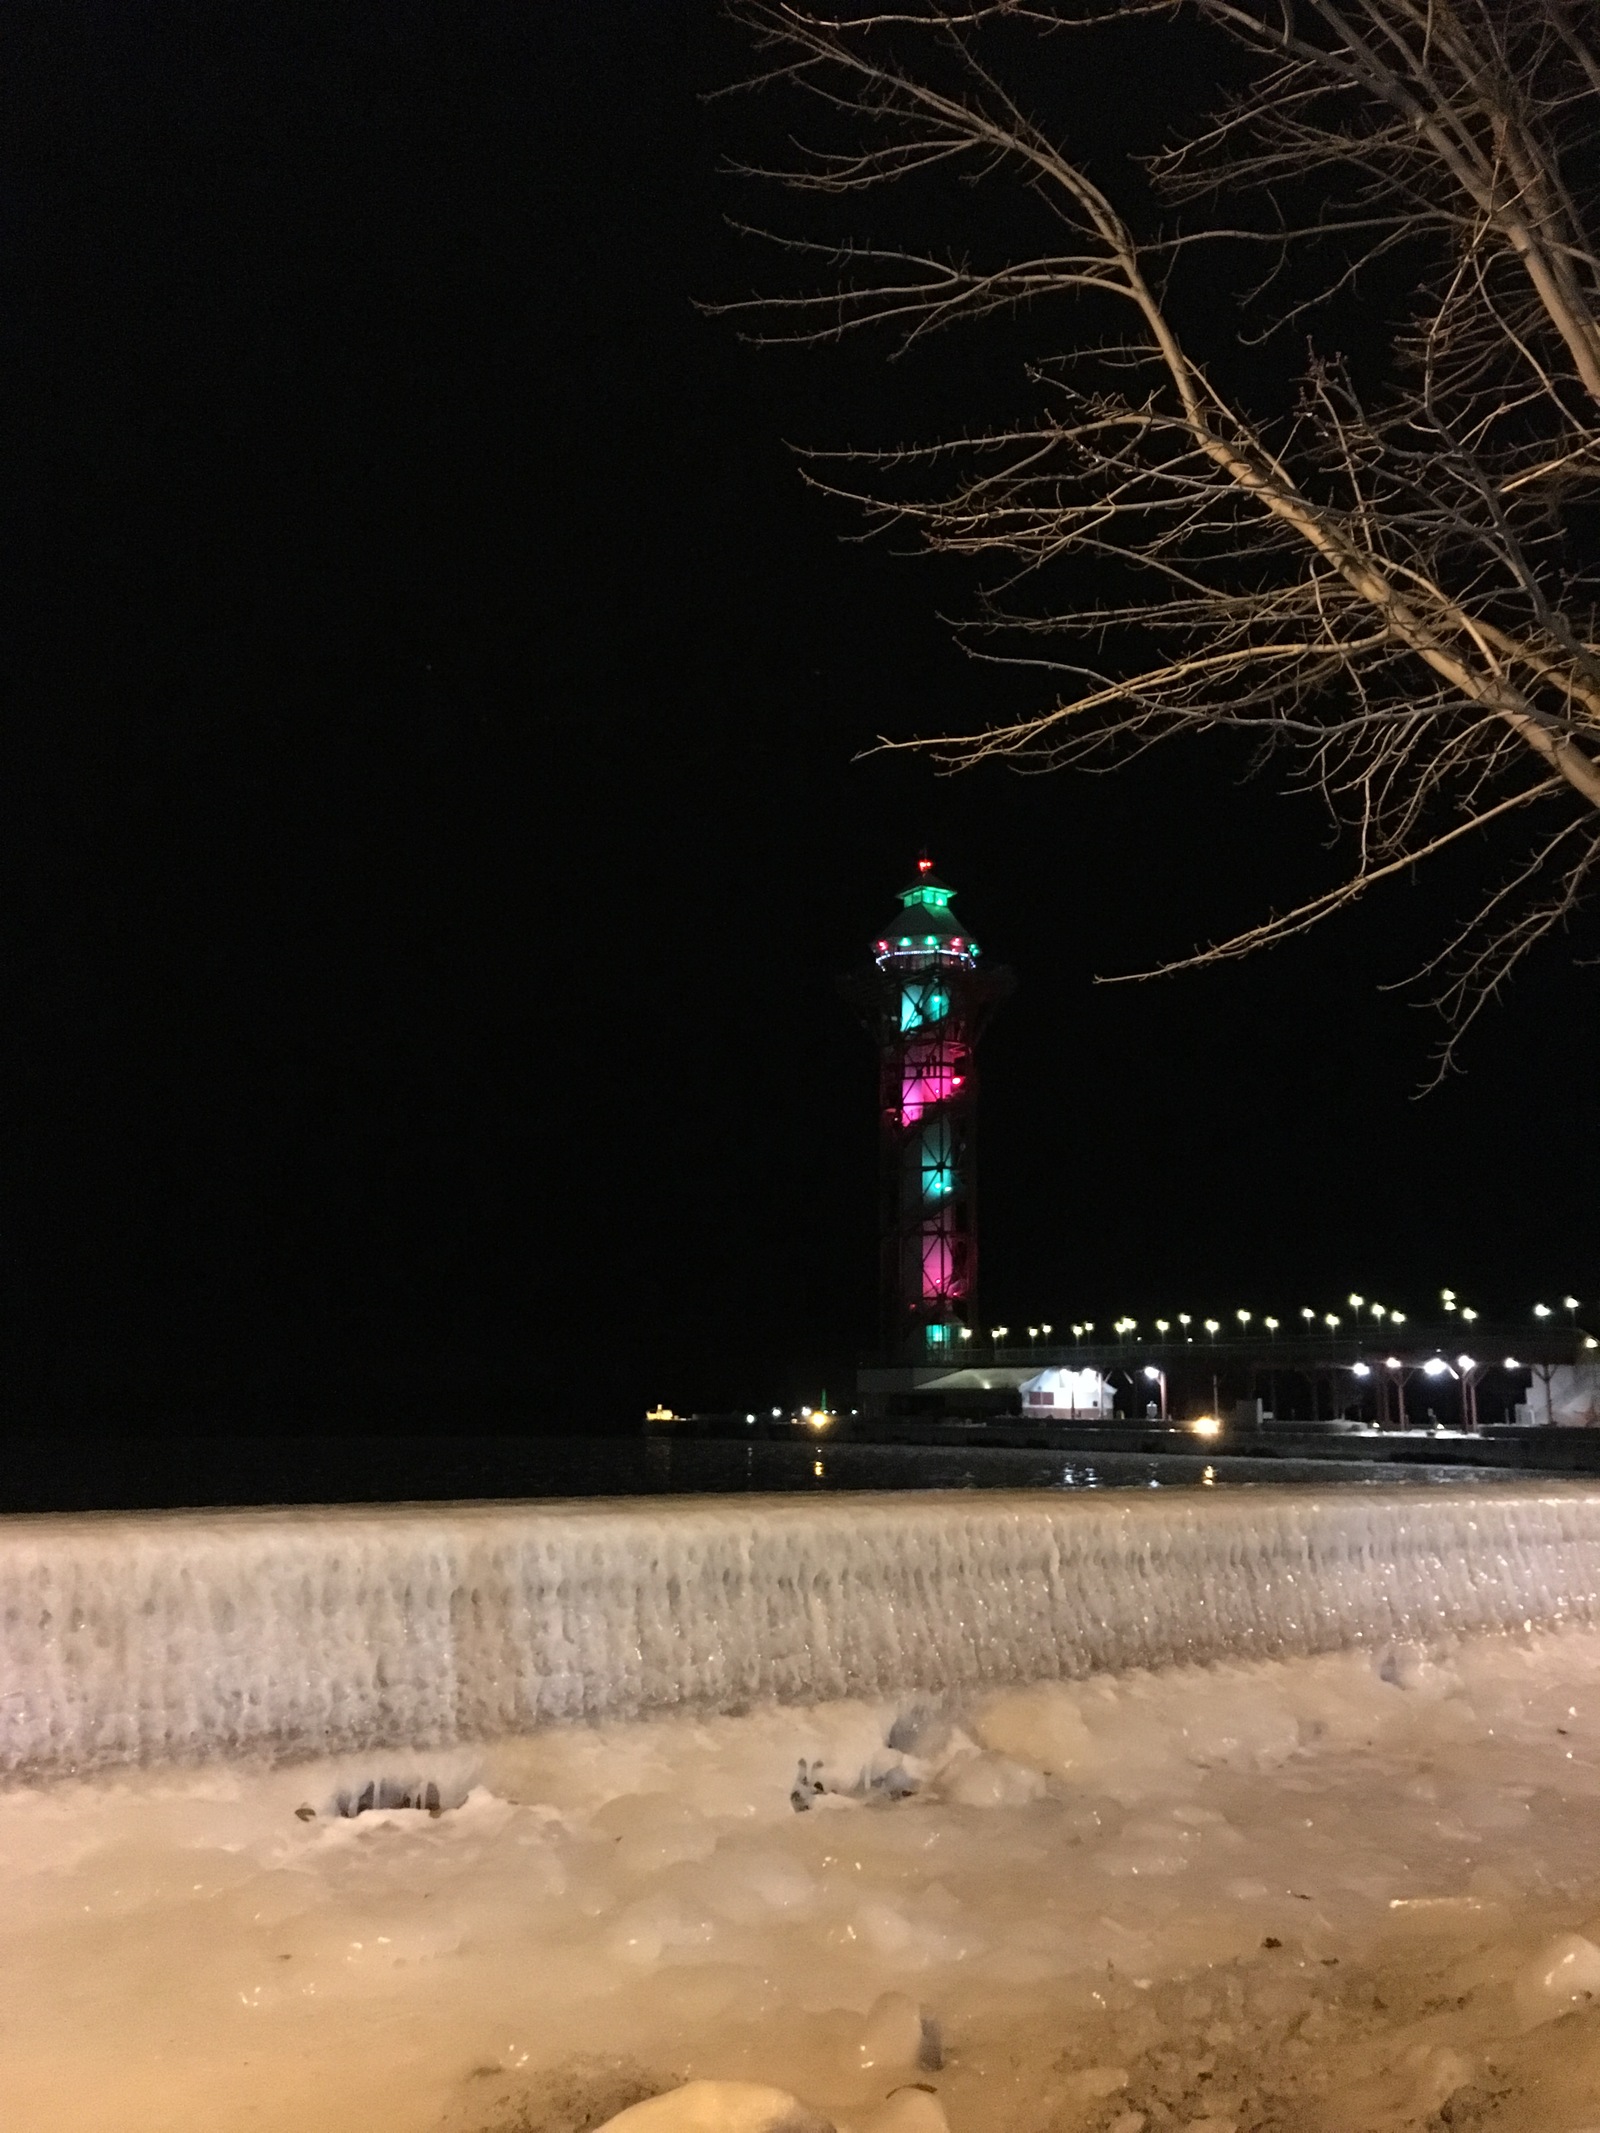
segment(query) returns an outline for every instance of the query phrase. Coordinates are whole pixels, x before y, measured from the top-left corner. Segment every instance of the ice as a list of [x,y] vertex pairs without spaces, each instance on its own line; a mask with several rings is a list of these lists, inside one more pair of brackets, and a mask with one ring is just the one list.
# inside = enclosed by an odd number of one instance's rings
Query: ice
[[497,1737],[558,1719],[961,1690],[1205,1659],[1302,1654],[1377,1639],[1396,1646],[1395,1667],[1426,1666],[1426,1646],[1442,1633],[1600,1620],[1600,1495],[1580,1485],[1501,1485],[1453,1490],[885,1496],[377,1508],[0,1519],[0,1772],[41,1773],[250,1753],[281,1756],[425,1748]]
[[794,2097],[767,2085],[729,2081],[697,2080],[632,2106],[607,2122],[613,2133],[826,2133],[825,2126]]
[[[587,2133],[642,2106],[626,2133],[758,2133],[780,2112],[845,2133],[1503,2133],[1577,2133],[1600,2126],[1600,1631],[1591,1594],[1600,1499],[1513,1486],[1448,1499],[1242,1497],[1201,1507],[952,1502],[900,1534],[878,1505],[750,1505],[642,1511],[455,1510],[271,1520],[127,1520],[71,1521],[51,1562],[44,1520],[0,1529],[0,1590],[28,1619],[5,1633],[15,1773],[0,1793],[0,2123],[37,2133]],[[571,1715],[513,1724],[559,1648]],[[693,1655],[712,1640],[711,1595],[731,1589],[719,1673],[697,1697]],[[310,1756],[298,1731],[321,1697],[333,1746]],[[131,1691],[118,1712],[110,1650],[128,1658]],[[624,1582],[620,1534],[641,1552]]]
[[918,2086],[909,2086],[895,2092],[861,2121],[861,2133],[949,2133],[948,2120],[937,2096]]
[[[925,1696],[578,1723],[393,1764],[461,1804],[338,1814],[360,1763],[216,1764],[14,1784],[0,1798],[0,2079],[8,2124],[50,2133],[343,2133],[380,2123],[387,2133],[584,2133],[650,2095],[727,2082],[778,2092],[844,2133],[971,2133],[1164,2133],[1223,2120],[1308,2133],[1409,2133],[1430,2123],[1560,2133],[1600,2120],[1600,1632],[1570,1629],[1441,1642],[1424,1673],[1382,1649],[1147,1671],[956,1695],[936,1711]],[[838,1775],[828,1811],[795,1814],[788,1793],[798,1761]],[[972,1804],[958,1779],[1001,1761],[1031,1782]],[[869,1778],[897,1758],[917,1763],[917,1789],[897,1796]],[[1087,1739],[1094,1758],[1061,1768],[1059,1744]]]
[[858,2062],[863,2070],[907,2071],[914,2068],[936,2071],[942,2063],[940,2025],[909,1996],[899,1991],[881,1994],[868,2012],[858,2049]]
[[1583,1935],[1569,1932],[1554,1937],[1518,1976],[1515,1983],[1515,2002],[1525,2027],[1532,2028],[1600,1997],[1600,1947]]
[[1018,1805],[1043,1795],[1046,1782],[1044,1772],[999,1754],[975,1752],[958,1759],[943,1781],[944,1796],[958,1805],[973,1807],[997,1807]]

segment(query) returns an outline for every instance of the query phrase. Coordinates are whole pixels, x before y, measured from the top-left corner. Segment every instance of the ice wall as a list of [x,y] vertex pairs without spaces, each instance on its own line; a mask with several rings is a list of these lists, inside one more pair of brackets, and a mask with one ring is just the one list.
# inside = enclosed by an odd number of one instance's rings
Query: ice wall
[[1362,1640],[1600,1619],[1600,1492],[1580,1485],[1439,1490],[1087,1495],[973,1493],[0,1518],[0,1771],[43,1774],[131,1761],[442,1745],[582,1715],[947,1688],[1220,1656],[1310,1652]]

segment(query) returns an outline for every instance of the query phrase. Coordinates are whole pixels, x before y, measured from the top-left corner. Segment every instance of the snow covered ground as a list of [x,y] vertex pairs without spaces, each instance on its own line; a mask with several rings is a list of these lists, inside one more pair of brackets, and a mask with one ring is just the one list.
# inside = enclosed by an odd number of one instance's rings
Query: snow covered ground
[[698,2076],[774,2083],[838,2126],[890,2133],[1142,2133],[1479,2126],[1551,2133],[1600,2127],[1600,1895],[1600,1631],[1576,1627],[1005,1688],[749,1711],[561,1724],[492,1745],[265,1766],[238,1762],[26,1784],[0,1791],[0,2124],[33,2133],[575,2133],[654,2092]]

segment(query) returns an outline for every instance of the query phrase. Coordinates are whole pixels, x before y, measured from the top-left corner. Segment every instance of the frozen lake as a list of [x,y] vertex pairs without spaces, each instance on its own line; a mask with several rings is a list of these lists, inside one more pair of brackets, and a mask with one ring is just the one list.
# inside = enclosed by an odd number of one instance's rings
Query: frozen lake
[[784,1492],[814,1495],[850,1490],[1184,1487],[1239,1484],[1450,1485],[1488,1478],[1459,1467],[1196,1453],[1192,1456],[849,1443],[824,1438],[805,1443],[477,1434],[442,1431],[377,1436],[256,1434],[164,1438],[143,1433],[76,1446],[71,1436],[10,1438],[0,1477],[0,1512],[300,1503]]

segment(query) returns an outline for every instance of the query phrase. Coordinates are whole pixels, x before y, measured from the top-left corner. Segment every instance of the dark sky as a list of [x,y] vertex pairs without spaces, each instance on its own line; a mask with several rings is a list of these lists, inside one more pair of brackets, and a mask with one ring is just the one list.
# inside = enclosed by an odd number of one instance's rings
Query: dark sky
[[834,991],[926,842],[987,951],[1022,979],[985,1048],[985,1294],[988,1319],[1334,1304],[1353,1285],[1418,1310],[1442,1281],[1496,1309],[1596,1283],[1595,978],[1557,946],[1470,1042],[1466,1076],[1416,1104],[1436,1028],[1378,981],[1403,976],[1461,884],[1403,886],[1322,936],[1241,968],[1130,989],[1090,981],[1246,920],[1326,867],[1315,813],[1254,785],[1217,749],[1162,755],[1118,779],[935,778],[915,759],[854,760],[875,734],[969,725],[1030,687],[963,660],[936,617],[951,588],[933,567],[846,542],[851,520],[801,487],[787,441],[866,441],[926,395],[958,404],[982,368],[975,343],[949,343],[905,381],[867,358],[754,352],[694,300],[737,292],[754,270],[718,220],[752,206],[714,172],[734,120],[697,100],[728,60],[705,12],[660,0],[316,0],[11,0],[0,28],[7,623],[0,1046],[0,1298],[10,1419],[331,1426],[399,1419],[615,1427],[652,1399],[714,1404],[832,1392],[873,1326],[873,1060]]

